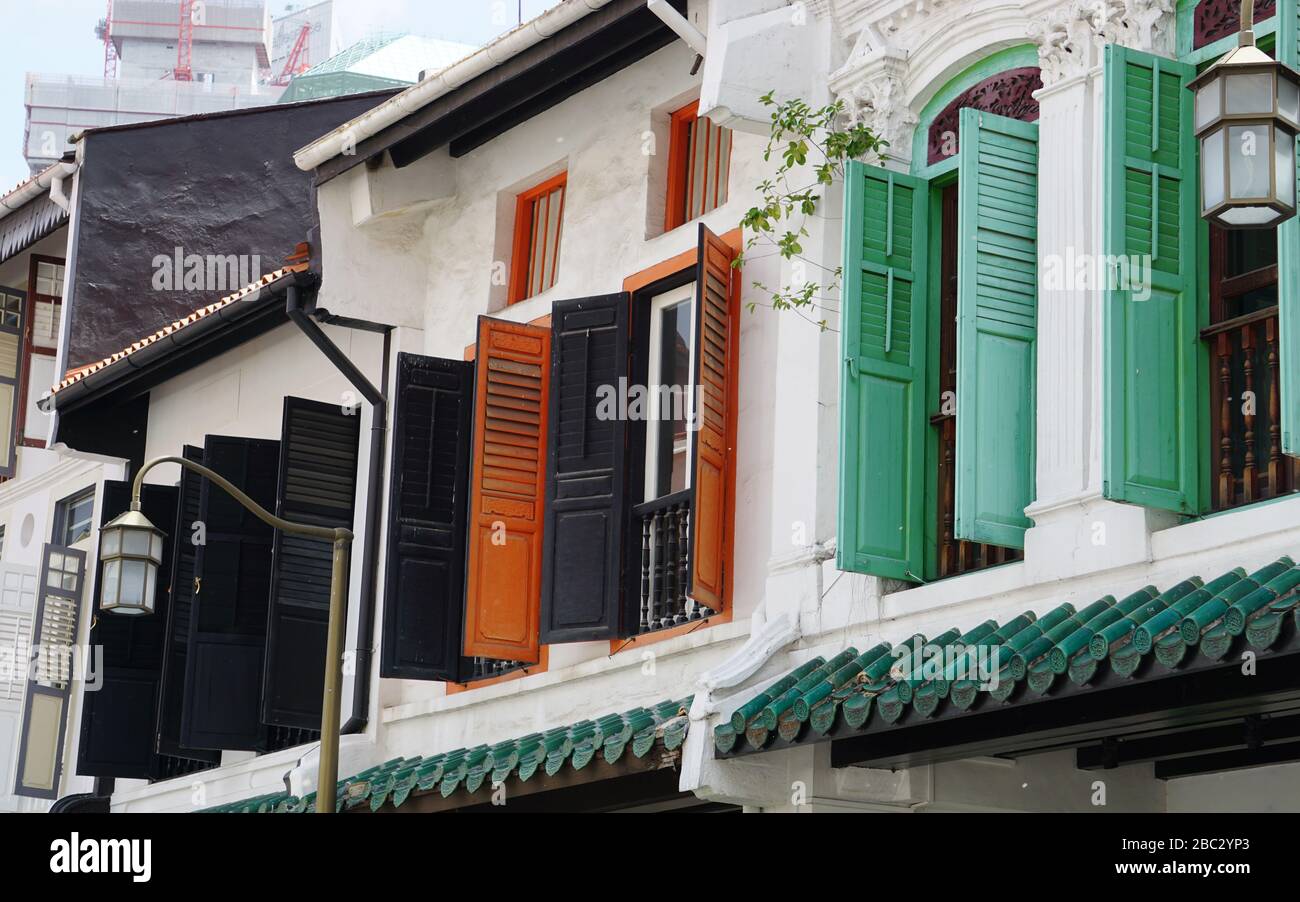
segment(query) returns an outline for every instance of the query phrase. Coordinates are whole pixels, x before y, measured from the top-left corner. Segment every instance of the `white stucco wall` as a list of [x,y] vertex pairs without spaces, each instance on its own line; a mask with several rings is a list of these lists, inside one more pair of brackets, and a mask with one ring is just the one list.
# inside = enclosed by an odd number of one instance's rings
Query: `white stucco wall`
[[[0,570],[39,573],[45,545],[51,541],[57,503],[90,487],[96,488],[95,522],[99,521],[105,481],[122,479],[126,475],[124,462],[57,449],[25,449],[22,468],[17,478],[0,486],[0,524],[5,530]],[[0,696],[0,812],[46,811],[51,802],[13,795],[18,764],[23,720],[23,700],[11,701]],[[61,795],[91,791],[93,779],[76,776],[76,759],[80,735],[82,683],[74,679],[67,710],[65,738],[62,748],[62,772]],[[93,573],[97,564],[97,544],[92,536],[73,546],[87,555],[78,629],[78,646],[87,647],[91,622]],[[28,605],[7,605],[0,598],[0,611],[28,616],[35,629],[39,595]]]
[[[668,148],[664,138],[651,139],[661,119],[696,96],[701,76],[690,76],[693,53],[676,43],[515,128],[456,161],[439,151],[403,170],[358,168],[320,188],[322,244],[326,251],[320,304],[337,313],[423,329],[422,354],[460,359],[475,341],[478,315],[487,314],[524,323],[549,314],[554,301],[620,291],[626,277],[697,247],[699,220],[719,235],[735,228],[756,197],[751,188],[763,178],[762,138],[738,133],[734,136],[728,204],[662,236],[647,227],[647,205],[657,202]],[[771,541],[769,525],[774,398],[780,376],[775,367],[777,324],[771,310],[759,310],[742,318],[734,620],[745,621],[762,601]],[[493,285],[493,273],[505,271],[498,253],[507,246],[514,213],[514,194],[563,169],[569,174],[556,286],[538,296],[505,308],[503,285]],[[550,647],[551,672],[609,657],[608,642]],[[443,695],[442,684],[407,682],[385,692],[385,702],[406,706]],[[753,278],[775,281],[780,272],[766,260],[745,273],[746,296]],[[689,689],[689,685],[660,679],[646,695]],[[608,700],[615,708],[629,697],[622,689]]]

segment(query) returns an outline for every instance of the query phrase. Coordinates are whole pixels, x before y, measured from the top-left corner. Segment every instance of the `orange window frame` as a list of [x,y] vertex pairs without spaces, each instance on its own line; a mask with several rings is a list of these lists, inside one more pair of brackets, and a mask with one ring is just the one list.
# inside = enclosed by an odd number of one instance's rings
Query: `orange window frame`
[[[609,640],[609,653],[611,657],[621,652],[641,648],[711,627],[732,622],[736,603],[731,584],[734,574],[734,544],[726,552],[733,566],[727,567],[727,596],[730,600],[722,611],[700,621],[632,637]],[[697,248],[686,251],[655,264],[625,278],[622,291],[631,296],[665,278],[698,266],[700,256]],[[737,254],[743,253],[743,235],[741,229],[734,229],[718,237]],[[735,493],[730,493],[724,515],[728,522],[735,523]],[[739,291],[740,278],[738,273],[733,276],[733,291]]]
[[511,269],[507,304],[515,304],[542,292],[551,286],[540,286],[534,291],[530,278],[533,260],[533,215],[536,204],[560,188],[558,223],[554,247],[548,247],[544,231],[541,253],[552,255],[550,270],[554,279],[558,269],[559,250],[562,242],[564,213],[567,196],[567,170],[518,195],[516,200]]
[[[715,173],[711,199],[706,197],[700,212],[693,217],[689,208],[695,189],[694,181],[693,126],[697,123],[704,123],[705,140],[715,133],[721,135],[724,129],[699,116],[699,104],[698,100],[670,114],[667,196],[665,215],[665,231],[670,231],[720,206],[726,200],[724,172],[729,174],[732,145],[728,140],[725,162],[722,156],[722,140],[716,141],[712,147],[706,146],[705,152],[714,154],[713,166],[705,166],[706,176],[709,171]],[[695,127],[694,131],[697,136],[701,130]]]

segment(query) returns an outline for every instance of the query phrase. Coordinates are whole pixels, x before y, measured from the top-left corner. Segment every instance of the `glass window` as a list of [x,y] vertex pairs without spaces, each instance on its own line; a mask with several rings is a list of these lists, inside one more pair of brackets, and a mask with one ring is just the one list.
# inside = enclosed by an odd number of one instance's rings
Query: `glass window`
[[646,477],[646,501],[653,500],[690,488],[691,419],[695,402],[693,387],[694,331],[693,317],[695,285],[691,284],[654,298],[651,302]]
[[65,267],[59,264],[43,262],[37,262],[35,288],[37,294],[49,297],[62,298],[63,294]]
[[[70,547],[90,537],[92,530],[95,494],[92,488],[59,502],[56,512],[56,526],[53,542],[66,547]],[[52,562],[51,569],[59,569]]]

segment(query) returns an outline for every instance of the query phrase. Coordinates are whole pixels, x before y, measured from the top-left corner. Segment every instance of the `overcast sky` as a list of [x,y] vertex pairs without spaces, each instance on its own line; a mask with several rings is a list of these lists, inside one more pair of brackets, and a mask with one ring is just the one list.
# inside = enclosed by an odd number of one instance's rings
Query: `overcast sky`
[[[4,51],[0,55],[0,195],[28,177],[28,169],[23,157],[25,73],[30,72],[103,76],[103,45],[94,35],[95,26],[106,14],[107,0],[0,0],[0,35],[4,36]],[[337,24],[344,47],[376,31],[407,32],[478,45],[517,25],[520,0],[335,0]],[[525,20],[556,4],[559,0],[521,0]],[[282,0],[270,0],[272,14],[280,14],[288,4]],[[311,5],[311,0],[302,0],[297,6]]]

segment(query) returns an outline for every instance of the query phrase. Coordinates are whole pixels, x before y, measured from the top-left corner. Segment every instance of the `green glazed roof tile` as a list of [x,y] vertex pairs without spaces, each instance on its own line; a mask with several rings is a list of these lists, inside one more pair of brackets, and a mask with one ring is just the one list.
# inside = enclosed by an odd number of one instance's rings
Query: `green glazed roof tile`
[[[447,799],[459,792],[474,793],[490,782],[492,786],[514,778],[525,782],[543,773],[553,777],[566,767],[581,771],[599,753],[610,763],[618,763],[630,749],[639,759],[650,755],[658,744],[670,752],[683,746],[690,724],[687,714],[693,699],[689,697],[582,721],[498,743],[454,750],[424,757],[395,758],[338,782],[338,811],[365,808],[376,811],[388,804],[399,808],[417,795],[436,793]],[[304,813],[314,810],[315,794],[299,798],[277,793],[207,809],[207,813]]]
[[779,739],[791,744],[826,735],[836,729],[863,730],[875,720],[887,725],[940,716],[947,706],[963,712],[985,705],[1012,704],[1072,687],[1087,688],[1107,674],[1136,681],[1163,670],[1227,661],[1245,646],[1264,651],[1300,631],[1300,566],[1286,556],[1249,575],[1240,567],[1209,581],[1194,576],[1163,591],[1148,585],[1117,600],[1110,594],[1079,610],[1063,603],[1038,616],[1028,611],[1002,624],[986,621],[963,631],[955,627],[933,638],[917,635],[898,646],[877,645],[861,655],[851,647],[829,661],[819,656],[800,665],[741,704],[730,719],[714,727],[712,734],[717,753],[724,756],[765,749]]

